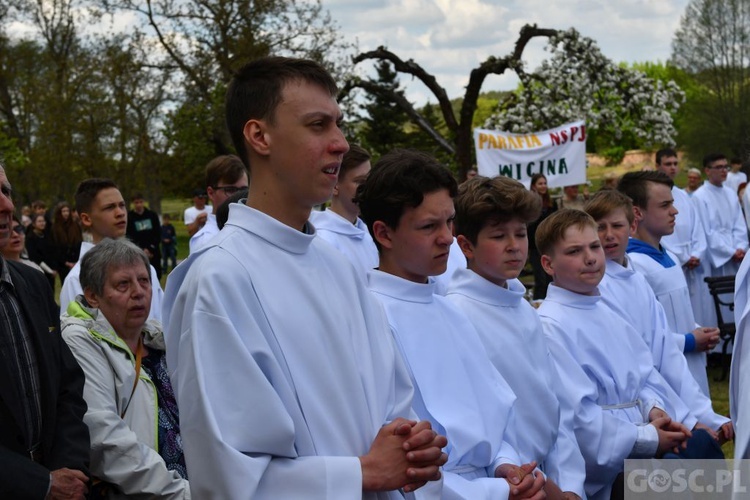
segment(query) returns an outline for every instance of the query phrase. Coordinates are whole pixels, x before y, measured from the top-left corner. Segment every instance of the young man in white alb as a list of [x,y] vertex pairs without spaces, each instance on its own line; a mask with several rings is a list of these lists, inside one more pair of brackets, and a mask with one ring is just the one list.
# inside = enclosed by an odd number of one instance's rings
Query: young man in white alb
[[271,57],[250,62],[237,72],[227,92],[227,122],[236,150],[253,172],[246,205],[233,203],[223,231],[169,275],[165,304],[167,361],[180,410],[181,433],[193,496],[202,499],[260,498],[400,499],[413,494],[437,499],[428,487],[441,488],[439,467],[445,462],[445,438],[436,434],[427,423],[410,420],[413,389],[404,365],[393,344],[381,307],[371,296],[351,265],[316,236],[308,220],[312,207],[328,200],[337,180],[339,166],[348,146],[340,127],[342,115],[335,99],[337,88],[328,72],[314,61]]
[[[687,281],[695,319],[700,324],[710,324],[711,318],[715,315],[713,302],[707,293],[704,277],[709,275],[710,269],[707,257],[706,234],[693,198],[674,184],[672,188],[673,203],[678,212],[676,219],[673,233],[662,237],[661,244],[676,256]],[[656,169],[669,177],[673,182],[679,170],[678,154],[673,150],[668,148],[657,151],[655,158]]]
[[[706,155],[703,162],[707,181],[693,196],[706,235],[707,247],[706,257],[709,265],[708,276],[714,277],[735,275],[744,256],[748,249],[748,229],[741,210],[737,192],[723,185],[727,177],[728,164],[725,155],[718,153]],[[715,310],[711,309],[705,321],[709,325],[717,324]],[[724,321],[733,322],[733,313],[726,307],[722,312]],[[705,301],[713,301],[705,286]]]
[[369,153],[363,148],[355,144],[350,144],[350,149],[344,156],[336,185],[334,189],[330,207],[323,211],[313,211],[310,219],[320,237],[327,241],[343,253],[360,272],[364,280],[367,272],[378,266],[378,256],[376,247],[370,235],[366,225],[359,217],[359,208],[353,201],[357,188],[366,178],[371,168]]

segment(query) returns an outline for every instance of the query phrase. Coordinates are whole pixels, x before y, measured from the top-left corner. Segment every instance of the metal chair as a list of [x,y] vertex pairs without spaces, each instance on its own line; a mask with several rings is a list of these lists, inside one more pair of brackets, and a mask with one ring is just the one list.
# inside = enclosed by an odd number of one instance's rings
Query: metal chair
[[714,302],[722,346],[721,362],[722,366],[722,375],[714,380],[721,381],[726,379],[730,365],[730,357],[728,353],[729,344],[733,343],[736,330],[735,322],[724,322],[722,311],[722,306],[728,307],[730,311],[734,311],[734,298],[735,276],[712,277],[707,277],[703,280],[708,284],[709,290],[713,298]]

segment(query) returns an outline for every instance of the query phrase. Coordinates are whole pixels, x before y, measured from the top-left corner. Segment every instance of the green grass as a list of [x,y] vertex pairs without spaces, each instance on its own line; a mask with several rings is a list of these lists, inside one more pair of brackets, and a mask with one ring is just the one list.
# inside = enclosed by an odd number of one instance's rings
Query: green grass
[[[729,380],[728,373],[726,380],[718,381],[714,380],[721,375],[721,367],[710,367],[708,371],[709,387],[714,410],[717,414],[729,416]],[[722,450],[727,458],[733,458],[734,454],[734,441],[729,441],[722,446]]]

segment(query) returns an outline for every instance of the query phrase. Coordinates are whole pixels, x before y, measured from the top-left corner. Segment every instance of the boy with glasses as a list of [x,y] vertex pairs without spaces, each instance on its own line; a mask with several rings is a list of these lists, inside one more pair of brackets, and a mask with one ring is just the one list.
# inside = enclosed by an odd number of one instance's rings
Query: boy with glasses
[[[707,182],[693,196],[706,235],[707,245],[706,258],[708,262],[707,275],[712,277],[735,275],[748,248],[748,231],[745,223],[737,194],[723,184],[727,178],[728,164],[726,156],[720,153],[713,153],[706,156],[703,161]],[[709,317],[704,318],[704,323],[713,325],[718,322],[712,309]],[[727,310],[724,321],[733,321],[733,313]]]
[[242,189],[248,189],[248,178],[247,171],[239,157],[232,155],[222,155],[211,160],[206,167],[206,177],[207,193],[213,207],[211,213],[207,216],[206,221],[202,228],[192,236],[189,242],[189,250],[191,254],[204,247],[219,230],[216,220],[216,210],[226,199]]

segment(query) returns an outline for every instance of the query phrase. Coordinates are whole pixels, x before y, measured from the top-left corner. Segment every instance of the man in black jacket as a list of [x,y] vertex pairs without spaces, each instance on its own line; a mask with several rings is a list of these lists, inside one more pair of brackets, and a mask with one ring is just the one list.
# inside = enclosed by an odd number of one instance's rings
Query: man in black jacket
[[[43,275],[30,267],[0,258],[0,498],[25,499],[84,499],[87,491],[89,450],[89,433],[83,421],[86,405],[82,397],[84,375],[60,335],[59,312],[50,287]],[[10,236],[13,207],[10,184],[0,163],[0,246],[4,245]]]

